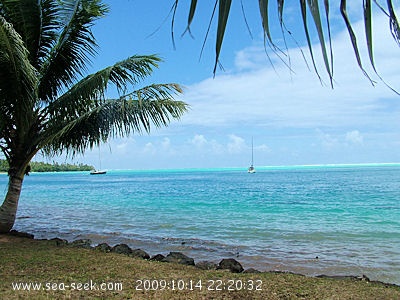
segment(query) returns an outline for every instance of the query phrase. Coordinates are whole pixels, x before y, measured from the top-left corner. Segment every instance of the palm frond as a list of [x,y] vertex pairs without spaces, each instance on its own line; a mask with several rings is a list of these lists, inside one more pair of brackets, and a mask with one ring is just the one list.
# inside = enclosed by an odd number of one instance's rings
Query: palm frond
[[[331,83],[333,85],[333,55],[331,35],[330,2],[328,0],[300,0],[300,14],[303,24],[305,37],[314,69],[321,82],[322,82],[315,60],[310,33],[310,25],[315,26],[321,50],[323,62]],[[231,0],[214,0],[219,4],[218,27],[216,33],[214,75],[220,57],[223,40],[230,11]],[[357,42],[357,38],[350,20],[347,13],[347,0],[340,0],[340,12],[345,23],[359,68],[360,68],[365,76],[374,84],[374,82],[370,77],[363,65],[360,55],[360,47]],[[376,69],[373,52],[372,27],[372,0],[363,0],[364,21],[365,31],[367,40],[366,45],[368,52],[370,63],[375,71]],[[275,41],[272,37],[270,23],[269,10],[269,0],[258,0],[262,27],[264,34],[264,39],[276,53],[280,52]],[[375,4],[382,9],[389,18],[390,30],[395,41],[400,45],[400,26],[394,8],[392,0],[387,0],[387,11],[384,10],[377,0],[373,0]],[[189,31],[198,5],[197,1],[192,0],[191,3],[186,31]],[[277,15],[281,24],[281,29],[283,25],[283,12],[284,0],[276,0],[278,11]],[[208,27],[205,40],[207,39],[211,24],[212,18],[208,23]],[[312,22],[308,22],[308,15],[311,15]],[[321,12],[324,12],[324,16],[321,16]],[[324,5],[319,5],[320,1]],[[286,31],[291,35],[291,32]],[[204,41],[202,51],[204,47]]]
[[68,116],[78,116],[94,107],[94,101],[98,101],[105,98],[105,93],[107,89],[111,84],[117,87],[118,91],[122,94],[127,88],[129,84],[135,85],[143,79],[151,74],[154,68],[158,67],[158,63],[162,60],[155,55],[148,55],[142,56],[138,55],[134,55],[122,61],[88,76],[80,81],[56,100],[50,103],[43,112],[43,115],[57,115],[61,118]]
[[36,65],[39,70],[50,54],[53,47],[56,41],[57,35],[60,25],[58,18],[58,12],[56,3],[52,0],[40,0],[41,21],[39,35],[36,37],[37,43]]
[[330,15],[330,9],[329,0],[324,0],[325,16],[326,23],[327,27],[327,31],[329,44],[330,54],[330,63],[331,71],[330,75],[331,85],[333,88],[333,78],[334,72],[333,68],[334,62],[333,53],[332,38],[331,34]]
[[34,67],[39,68],[41,60],[46,56],[54,43],[58,28],[57,13],[56,7],[58,3],[53,0],[27,0],[23,1],[7,0],[2,0],[2,7],[5,18],[14,25],[15,30],[20,34],[29,52],[29,59]]
[[173,84],[162,84],[149,86],[116,100],[97,101],[95,108],[78,117],[72,118],[63,122],[58,117],[50,120],[51,126],[49,126],[52,130],[47,132],[43,137],[41,146],[47,154],[65,151],[73,155],[80,153],[87,149],[95,146],[111,137],[120,136],[126,136],[134,133],[149,132],[152,126],[159,127],[168,125],[171,119],[179,119],[188,108],[187,104],[181,101],[177,101],[173,99],[173,94],[180,93],[181,89],[179,85]]
[[161,100],[169,99],[173,99],[175,95],[183,93],[182,87],[178,84],[174,83],[170,83],[166,84],[153,84],[140,89],[131,93],[125,94],[121,98],[127,99],[125,98],[141,99],[142,101]]
[[365,76],[369,79],[371,83],[374,83],[363,66],[360,54],[358,45],[357,38],[351,24],[347,11],[347,1],[345,0],[341,0],[341,3],[340,8],[341,14],[345,22],[348,32],[350,36],[350,40],[352,44],[353,50],[359,67],[362,71]]
[[398,20],[394,10],[393,3],[392,5],[391,1],[387,1],[389,14],[390,22],[390,27],[392,35],[395,41],[400,45],[400,28]]
[[216,40],[216,57],[214,67],[214,72],[215,74],[216,70],[218,63],[225,31],[229,15],[232,0],[219,0],[219,9],[218,22],[218,26]]
[[372,29],[372,11],[371,0],[364,0],[364,10],[363,8],[364,14],[364,20],[366,39],[367,45],[369,58],[372,66],[375,71],[377,71],[376,70],[373,53]]
[[189,11],[187,25],[186,29],[183,34],[183,35],[187,32],[191,33],[190,27],[193,20],[196,9],[197,4],[197,0],[191,0],[190,10]]
[[303,25],[305,32],[306,39],[310,54],[312,63],[316,74],[321,82],[322,82],[322,80],[319,74],[318,69],[316,65],[314,56],[312,48],[312,44],[308,28],[307,17],[307,7],[306,0],[300,0],[301,10],[302,15]]
[[264,34],[264,41],[268,40],[269,43],[274,46],[274,43],[271,34],[269,23],[269,0],[259,0],[259,8],[262,24],[262,26]]
[[35,103],[34,89],[36,82],[36,75],[35,70],[29,61],[28,57],[29,53],[25,46],[21,36],[14,30],[13,25],[9,23],[0,15],[0,100],[0,104],[14,110],[21,109],[20,113],[27,112]]
[[[333,86],[333,67],[329,61],[327,52],[327,48],[325,44],[324,30],[322,24],[320,13],[319,3],[318,5],[319,0],[307,0],[310,11],[317,31],[323,59],[326,71],[328,73],[330,80],[332,88]],[[305,31],[308,31],[308,26],[304,26]],[[329,4],[324,7],[326,8],[329,7]],[[332,54],[332,50],[331,48],[331,52]],[[304,18],[304,13],[303,16]],[[330,39],[330,34],[329,37]],[[311,53],[311,48],[310,51]]]
[[82,75],[91,57],[95,54],[95,50],[97,46],[96,42],[91,32],[90,28],[95,20],[105,15],[107,8],[100,0],[65,0],[61,2],[62,6],[59,11],[62,20],[61,24],[62,30],[58,37],[58,39],[51,52],[40,70],[41,78],[40,77],[39,95],[41,99],[49,101],[54,98],[61,92],[63,88],[71,86],[76,79]]
[[27,48],[30,56],[35,54],[37,48],[32,37],[38,35],[33,32],[40,29],[40,26],[36,26],[33,24],[40,24],[40,14],[39,5],[38,1],[30,0],[32,1],[23,1],[3,0],[2,3],[3,16],[7,19],[7,21],[13,24],[15,30],[19,33]]
[[124,92],[127,83],[135,85],[153,72],[153,68],[158,68],[158,63],[162,61],[158,56],[154,55],[135,55],[124,60],[105,70],[109,72],[109,79],[117,88],[119,92]]
[[1,116],[0,129],[0,139],[3,143],[8,144],[6,148],[2,147],[4,154],[8,155],[7,149],[14,148],[29,135],[29,128],[34,119],[34,108],[36,105],[36,95],[35,90],[36,82],[36,71],[29,61],[29,54],[20,35],[15,31],[13,26],[9,23],[0,14],[0,112]]

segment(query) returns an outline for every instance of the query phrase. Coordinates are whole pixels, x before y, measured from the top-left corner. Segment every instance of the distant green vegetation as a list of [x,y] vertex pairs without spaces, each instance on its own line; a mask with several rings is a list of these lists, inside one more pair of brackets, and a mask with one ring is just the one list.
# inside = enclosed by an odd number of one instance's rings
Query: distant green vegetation
[[[53,164],[41,162],[32,162],[30,163],[31,171],[34,172],[54,172],[77,171],[89,171],[94,169],[94,167],[92,166],[80,163],[81,164],[70,164],[64,163],[60,164],[56,162],[51,163]],[[8,162],[4,159],[0,159],[0,172],[8,172]]]

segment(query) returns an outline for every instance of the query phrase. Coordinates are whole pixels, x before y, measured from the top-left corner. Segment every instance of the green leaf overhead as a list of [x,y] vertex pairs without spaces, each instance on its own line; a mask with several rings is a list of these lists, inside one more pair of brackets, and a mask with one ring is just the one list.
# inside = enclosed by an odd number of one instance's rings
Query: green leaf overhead
[[86,66],[95,53],[97,45],[90,28],[95,20],[104,16],[107,11],[106,6],[99,1],[92,1],[84,0],[80,1],[72,0],[64,0],[62,8],[59,12],[61,20],[59,30],[61,30],[54,45],[49,53],[47,58],[41,66],[40,73],[41,74],[40,81],[46,83],[51,82],[51,84],[41,85],[39,92],[40,98],[44,100],[50,100],[56,96],[63,88],[71,86],[77,79],[83,75],[86,70]]
[[391,2],[392,1],[387,1],[389,18],[390,22],[390,27],[393,38],[395,39],[398,44],[400,44],[400,27],[398,22],[397,17],[395,13],[393,5]]
[[369,56],[371,64],[374,70],[376,70],[373,55],[373,49],[372,44],[373,46],[372,35],[372,11],[371,0],[364,0],[364,21],[366,38],[368,51]]
[[191,3],[188,17],[187,26],[187,27],[184,33],[187,31],[190,32],[190,26],[193,20],[197,5],[197,0],[191,0]]
[[218,25],[216,43],[216,58],[214,66],[214,74],[216,71],[216,67],[217,69],[219,55],[221,51],[224,36],[228,19],[232,0],[219,0],[219,8],[218,21]]
[[[400,45],[400,28],[392,0],[386,0],[386,8],[376,0],[365,0],[359,3],[360,9],[364,15],[364,24],[366,37],[366,41],[365,45],[361,45],[356,41],[358,40],[347,12],[347,0],[338,1],[320,0],[299,0],[298,12],[292,9],[289,14],[284,14],[285,0],[278,0],[274,3],[268,0],[258,0],[261,24],[262,29],[264,33],[264,39],[274,52],[278,54],[283,51],[278,48],[279,39],[273,39],[271,32],[271,16],[276,16],[283,32],[292,35],[292,32],[286,29],[284,19],[300,17],[303,23],[304,34],[311,60],[315,71],[322,82],[320,71],[318,66],[313,48],[313,40],[311,34],[311,30],[315,30],[321,50],[323,65],[326,73],[328,74],[331,85],[333,85],[333,61],[334,57],[331,36],[332,36],[331,19],[336,17],[336,13],[341,15],[350,38],[358,66],[366,77],[373,83],[361,60],[360,53],[360,46],[366,47],[371,65],[375,72],[376,70],[374,59],[372,34],[373,4],[380,8],[388,17],[390,30],[395,41]],[[215,56],[214,75],[222,51],[224,35],[227,29],[227,22],[231,9],[231,1],[221,0],[216,0],[215,5],[219,4],[218,24],[215,36]],[[196,1],[192,0],[189,12],[187,27],[185,32],[190,31],[190,27],[193,23],[195,18],[195,12],[200,4]],[[205,39],[209,38],[208,37],[213,16],[208,22],[208,28]],[[332,7],[336,10],[331,18]],[[272,7],[277,8],[276,12],[271,10]],[[174,0],[176,6],[180,0]],[[209,6],[211,11],[213,6]],[[282,40],[285,41],[284,35]]]
[[355,54],[358,65],[366,77],[370,78],[363,66],[360,54],[356,35],[352,27],[347,11],[347,2],[346,0],[342,0],[340,6],[340,8],[341,14],[345,22],[348,32],[350,36],[350,40]]

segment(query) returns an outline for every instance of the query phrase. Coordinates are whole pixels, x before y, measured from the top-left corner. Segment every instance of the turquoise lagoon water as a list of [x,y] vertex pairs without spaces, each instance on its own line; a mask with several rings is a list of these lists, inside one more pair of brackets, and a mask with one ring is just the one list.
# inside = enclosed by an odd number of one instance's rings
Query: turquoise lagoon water
[[[242,263],[245,268],[253,267],[263,271],[268,270],[290,271],[311,275],[367,275],[370,279],[400,284],[400,165],[272,167],[259,169],[256,174],[248,174],[245,169],[145,171],[109,171],[106,175],[92,176],[87,173],[34,173],[25,178],[15,229],[32,233],[38,238],[60,237],[70,240],[89,237],[94,243],[107,242],[111,244],[126,243],[133,248],[141,248],[153,255],[159,253],[166,254],[171,251],[180,251],[198,260],[218,261],[223,258],[233,257]],[[6,192],[7,175],[0,175],[0,180]]]

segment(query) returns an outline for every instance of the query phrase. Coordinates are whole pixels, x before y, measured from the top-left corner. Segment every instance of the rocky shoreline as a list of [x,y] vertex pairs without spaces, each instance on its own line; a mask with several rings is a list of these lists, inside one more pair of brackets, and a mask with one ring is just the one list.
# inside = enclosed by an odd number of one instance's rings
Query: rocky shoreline
[[[89,249],[106,253],[115,253],[131,257],[154,261],[169,263],[174,263],[192,266],[204,270],[226,270],[235,273],[263,273],[255,268],[244,269],[240,262],[232,258],[223,258],[217,263],[205,260],[197,262],[192,258],[187,256],[181,252],[171,252],[167,255],[159,254],[152,255],[152,256],[142,249],[133,249],[126,244],[123,243],[112,246],[106,243],[101,243],[95,246],[90,239],[78,239],[71,242],[64,239],[56,238],[50,239],[41,239],[52,243],[56,246]],[[338,276],[321,274],[321,275],[314,276],[318,278],[347,279],[382,284],[386,286],[392,286],[398,287],[400,286],[392,283],[387,283],[380,281],[370,280],[367,276],[343,275]],[[13,230],[8,233],[9,235],[32,239],[35,239],[33,234]],[[293,272],[281,271],[266,271],[269,273],[291,273]],[[302,274],[292,273],[297,275],[306,276]]]

